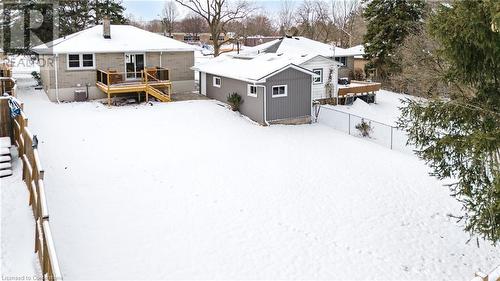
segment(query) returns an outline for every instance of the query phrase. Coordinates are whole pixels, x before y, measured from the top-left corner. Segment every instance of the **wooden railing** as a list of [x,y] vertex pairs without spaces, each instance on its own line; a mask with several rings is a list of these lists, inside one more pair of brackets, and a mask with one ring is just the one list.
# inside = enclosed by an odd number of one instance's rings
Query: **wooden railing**
[[378,91],[381,87],[381,83],[366,82],[362,81],[358,81],[352,80],[351,83],[353,84],[344,87],[339,85],[338,92],[338,96],[344,96],[348,94],[360,94],[374,92]]
[[12,75],[12,69],[10,65],[9,64],[0,62],[0,77],[11,77]]
[[29,192],[29,204],[32,209],[35,221],[35,231],[36,235],[35,240],[35,251],[38,255],[39,260],[44,280],[62,280],[62,277],[56,253],[49,222],[49,213],[46,199],[44,183],[44,171],[40,159],[37,146],[37,142],[28,127],[28,119],[23,110],[23,104],[18,101],[13,97],[0,97],[0,107],[2,112],[9,108],[8,101],[11,98],[19,104],[21,108],[20,114],[12,119],[12,132],[11,137],[18,150],[18,156],[21,158],[23,167],[22,176],[24,182],[25,182]]
[[110,86],[127,83],[133,84],[134,82],[139,83],[145,83],[145,77],[144,73],[148,73],[153,80],[160,82],[169,81],[170,79],[170,74],[169,69],[158,67],[152,67],[150,68],[146,68],[139,72],[119,72],[111,70],[106,70],[98,69],[96,72],[96,81],[105,85]]
[[0,77],[0,96],[3,96],[4,93],[7,93],[8,95],[15,96],[16,84],[15,80],[13,78],[9,77]]

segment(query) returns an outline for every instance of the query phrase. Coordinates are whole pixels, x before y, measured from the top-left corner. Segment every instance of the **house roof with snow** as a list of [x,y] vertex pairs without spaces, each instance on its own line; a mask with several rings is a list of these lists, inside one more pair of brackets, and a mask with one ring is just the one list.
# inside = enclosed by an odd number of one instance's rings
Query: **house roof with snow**
[[192,46],[179,41],[132,26],[128,25],[110,25],[111,39],[104,38],[102,25],[95,26],[81,31],[32,48],[36,53],[43,54],[89,53],[99,53],[148,52],[171,51],[195,51]]
[[255,83],[260,82],[264,82],[266,78],[280,71],[291,67],[303,72],[313,75],[317,75],[315,73],[305,68],[300,66],[303,63],[318,57],[326,60],[330,60],[333,64],[338,64],[335,61],[317,54],[293,55],[288,55],[272,53],[262,53],[251,57],[232,54],[226,54],[197,65],[191,69],[195,70],[221,76]]
[[360,55],[365,53],[359,53],[361,45],[346,49],[335,47],[332,45],[313,40],[303,37],[289,37],[285,36],[285,37],[261,44],[257,46],[248,48],[241,52],[241,56],[250,56],[262,53],[281,53],[291,55],[318,54],[326,57],[340,57]]

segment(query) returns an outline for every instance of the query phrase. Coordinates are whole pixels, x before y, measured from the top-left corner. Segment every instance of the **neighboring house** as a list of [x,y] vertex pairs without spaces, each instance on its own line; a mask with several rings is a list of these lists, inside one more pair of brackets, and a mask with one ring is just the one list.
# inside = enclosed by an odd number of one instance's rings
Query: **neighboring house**
[[[187,43],[197,43],[212,44],[213,42],[212,37],[210,33],[190,33],[178,32],[176,33],[171,33],[171,34],[170,38]],[[220,41],[228,40],[230,35],[231,34],[221,34],[218,39]]]
[[364,59],[363,55],[365,54],[363,45],[356,45],[356,46],[346,49],[345,50],[346,57],[348,61],[348,65],[353,67],[351,68],[354,72],[358,69],[364,72],[365,65],[368,63],[368,60]]
[[251,48],[248,48],[244,51],[260,52],[273,49],[277,52],[284,53],[295,52],[299,51],[319,54],[325,57],[334,59],[341,64],[338,70],[338,77],[342,78],[345,77],[352,77],[355,67],[355,56],[363,56],[364,51],[361,45],[346,49],[332,46],[334,45],[320,42],[303,37],[294,37],[286,36],[279,39],[273,40],[269,42],[261,44]]
[[[140,83],[142,71],[149,68],[161,70],[168,69],[168,74],[162,74],[162,79],[170,81],[174,92],[189,92],[195,89],[194,74],[190,68],[194,65],[194,48],[187,44],[128,25],[110,25],[108,20],[105,23],[55,40],[49,43],[38,46],[33,49],[44,63],[39,67],[44,89],[51,100],[71,101],[75,99],[76,91],[87,91],[87,97],[93,99],[106,97],[102,87],[98,87],[97,80],[104,86],[109,82]],[[102,82],[103,74],[107,76]]]
[[243,45],[245,46],[252,47],[278,39],[279,39],[283,36],[249,36],[245,38],[244,39]]

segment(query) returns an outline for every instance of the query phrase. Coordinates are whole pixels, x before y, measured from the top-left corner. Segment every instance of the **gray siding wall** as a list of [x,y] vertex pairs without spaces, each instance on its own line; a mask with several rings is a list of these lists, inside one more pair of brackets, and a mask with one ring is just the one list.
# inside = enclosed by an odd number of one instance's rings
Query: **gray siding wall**
[[215,99],[225,103],[227,103],[227,96],[231,93],[235,92],[239,94],[242,98],[243,102],[240,106],[239,110],[242,114],[247,116],[251,119],[261,124],[264,124],[263,113],[263,91],[259,90],[258,91],[257,97],[247,96],[247,86],[249,83],[242,81],[230,78],[220,76],[216,76],[221,78],[221,87],[219,88],[213,86],[213,79],[214,75],[207,73],[206,76],[206,89],[207,97]]
[[[311,114],[311,86],[312,80],[311,75],[292,68],[290,68],[266,79],[266,95],[267,119],[268,121],[310,116]],[[288,93],[286,97],[272,97],[272,87],[277,85],[287,85]]]

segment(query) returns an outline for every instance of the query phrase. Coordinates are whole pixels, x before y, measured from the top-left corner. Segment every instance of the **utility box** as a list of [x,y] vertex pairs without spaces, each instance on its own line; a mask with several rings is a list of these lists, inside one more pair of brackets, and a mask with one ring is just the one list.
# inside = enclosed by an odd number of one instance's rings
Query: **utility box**
[[78,89],[74,91],[74,100],[77,101],[86,101],[87,99],[87,95],[86,90]]

